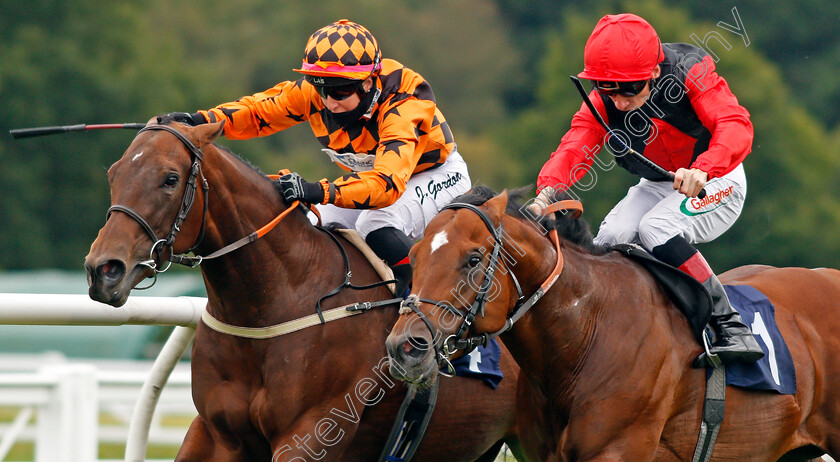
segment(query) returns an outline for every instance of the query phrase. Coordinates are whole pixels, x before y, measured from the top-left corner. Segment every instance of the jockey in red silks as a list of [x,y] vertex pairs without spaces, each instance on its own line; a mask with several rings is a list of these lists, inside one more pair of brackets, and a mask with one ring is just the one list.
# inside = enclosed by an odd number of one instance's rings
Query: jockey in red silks
[[[592,166],[595,155],[605,143],[614,151],[617,164],[642,178],[604,219],[594,242],[601,245],[629,243],[641,244],[658,259],[679,269],[699,280],[711,294],[713,303],[711,325],[717,334],[710,350],[725,362],[738,361],[751,362],[760,359],[764,354],[749,329],[731,306],[720,281],[693,244],[712,241],[726,231],[740,215],[746,197],[747,183],[742,162],[751,151],[753,130],[748,111],[740,105],[723,78],[716,73],[714,60],[701,48],[681,43],[662,43],[651,25],[635,14],[606,15],[597,24],[586,44],[584,55],[585,68],[577,77],[593,81],[594,88],[588,97],[613,132],[610,137],[585,105],[573,116],[570,128],[539,174],[537,206],[544,206],[583,177]],[[675,176],[673,182],[625,153],[627,145]],[[708,194],[702,199],[696,197],[703,187]]]

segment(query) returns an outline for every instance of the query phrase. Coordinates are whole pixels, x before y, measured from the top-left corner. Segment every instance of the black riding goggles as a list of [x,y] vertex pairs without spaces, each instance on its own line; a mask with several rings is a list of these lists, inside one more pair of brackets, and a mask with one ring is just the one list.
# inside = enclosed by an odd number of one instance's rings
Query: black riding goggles
[[351,80],[347,83],[336,85],[326,85],[314,82],[315,80],[319,80],[323,81],[325,79],[307,79],[315,88],[318,94],[324,99],[331,98],[336,101],[340,101],[346,99],[354,94],[361,93],[363,80]]
[[628,97],[636,96],[643,91],[649,80],[642,80],[640,81],[625,82],[605,81],[593,81],[594,86],[598,93],[607,96],[611,96],[618,95]]

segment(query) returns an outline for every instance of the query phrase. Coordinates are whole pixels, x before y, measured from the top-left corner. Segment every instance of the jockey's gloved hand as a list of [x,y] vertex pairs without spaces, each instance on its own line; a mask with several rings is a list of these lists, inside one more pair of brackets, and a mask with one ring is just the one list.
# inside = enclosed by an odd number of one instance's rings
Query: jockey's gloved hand
[[543,215],[546,208],[556,200],[556,192],[554,188],[549,186],[542,188],[532,204],[531,203],[528,207],[533,216],[534,217],[539,217]]
[[274,181],[286,201],[291,202],[298,200],[311,204],[320,204],[324,202],[325,196],[324,189],[320,183],[311,183],[301,178],[299,174],[293,172],[282,176]]
[[157,116],[157,122],[160,123],[163,119],[168,118],[176,122],[183,123],[191,126],[195,126],[201,124],[207,123],[207,119],[203,115],[199,113],[195,113],[191,114],[186,112],[173,112],[163,115]]

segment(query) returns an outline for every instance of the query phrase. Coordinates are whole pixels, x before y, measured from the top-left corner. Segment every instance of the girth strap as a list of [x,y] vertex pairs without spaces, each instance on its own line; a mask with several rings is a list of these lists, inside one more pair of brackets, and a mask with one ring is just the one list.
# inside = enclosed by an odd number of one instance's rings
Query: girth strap
[[397,416],[388,439],[378,460],[380,462],[399,462],[410,461],[419,446],[427,428],[436,403],[439,381],[439,376],[436,376],[430,388],[419,389],[414,385],[409,385],[407,394]]
[[708,462],[712,455],[714,447],[725,413],[725,365],[721,364],[713,369],[706,382],[706,392],[703,409],[703,418],[697,443],[692,462]]
[[205,310],[202,314],[202,321],[209,327],[218,332],[238,337],[254,339],[267,339],[284,335],[328,322],[363,313],[371,309],[396,303],[402,300],[402,298],[384,300],[376,302],[358,302],[327,310],[321,313],[309,315],[304,317],[267,327],[244,327],[232,325],[219,320]]

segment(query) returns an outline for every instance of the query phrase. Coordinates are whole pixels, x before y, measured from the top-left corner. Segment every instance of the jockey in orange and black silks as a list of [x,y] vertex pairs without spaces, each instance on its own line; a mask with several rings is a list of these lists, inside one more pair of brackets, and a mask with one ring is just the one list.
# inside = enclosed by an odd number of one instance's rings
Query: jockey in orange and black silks
[[304,76],[294,81],[284,81],[265,91],[186,116],[187,123],[202,123],[226,120],[224,135],[231,139],[243,139],[269,135],[306,121],[332,161],[350,173],[331,181],[325,178],[317,182],[307,182],[294,172],[276,181],[288,201],[299,199],[317,206],[325,222],[336,222],[345,227],[357,229],[380,256],[393,266],[404,261],[413,240],[421,237],[426,225],[442,206],[471,187],[466,165],[458,152],[450,127],[438,107],[431,87],[420,74],[391,59],[382,59],[379,44],[367,28],[343,18],[314,32],[307,42],[301,67],[296,70]]
[[[419,74],[390,59],[381,59],[377,43],[369,31],[346,19],[315,32],[307,43],[303,65],[295,71],[305,74],[303,78],[279,83],[269,90],[222,104],[208,111],[199,111],[211,121],[227,119],[224,131],[226,138],[239,139],[270,135],[307,120],[315,135],[330,156],[340,167],[356,173],[336,179],[331,189],[325,179],[321,181],[326,193],[322,202],[349,208],[380,208],[393,204],[406,189],[405,185],[411,175],[443,164],[456,145],[448,124],[436,104],[431,87]],[[362,96],[360,104],[350,111],[334,113],[327,108],[327,95],[331,87],[360,85],[370,77],[375,86],[366,91],[358,90]]]

